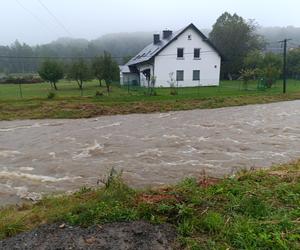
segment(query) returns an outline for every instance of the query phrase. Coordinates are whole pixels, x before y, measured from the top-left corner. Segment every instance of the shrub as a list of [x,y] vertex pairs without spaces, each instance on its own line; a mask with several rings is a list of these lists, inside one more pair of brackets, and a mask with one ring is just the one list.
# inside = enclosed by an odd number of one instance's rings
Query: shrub
[[44,81],[40,77],[32,75],[14,76],[10,75],[10,76],[5,77],[1,79],[0,83],[7,84],[28,84],[41,83]]
[[95,97],[99,97],[103,96],[103,92],[99,91],[96,91],[95,96]]
[[173,86],[170,90],[170,95],[178,95],[178,92],[176,88],[174,87]]
[[51,91],[51,92],[48,93],[47,98],[48,99],[54,99],[56,95],[55,93]]

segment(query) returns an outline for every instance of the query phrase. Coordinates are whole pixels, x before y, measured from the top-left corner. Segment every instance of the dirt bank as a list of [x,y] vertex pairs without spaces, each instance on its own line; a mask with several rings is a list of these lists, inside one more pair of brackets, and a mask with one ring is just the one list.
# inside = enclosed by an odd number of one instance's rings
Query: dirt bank
[[75,249],[83,249],[120,250],[126,249],[161,250],[169,250],[176,248],[174,243],[176,236],[175,229],[169,225],[154,225],[141,221],[136,222],[120,223],[115,223],[99,226],[95,226],[88,228],[73,227],[59,224],[45,225],[30,232],[17,235],[17,236],[0,242],[0,249],[7,250],[15,249],[34,250]]

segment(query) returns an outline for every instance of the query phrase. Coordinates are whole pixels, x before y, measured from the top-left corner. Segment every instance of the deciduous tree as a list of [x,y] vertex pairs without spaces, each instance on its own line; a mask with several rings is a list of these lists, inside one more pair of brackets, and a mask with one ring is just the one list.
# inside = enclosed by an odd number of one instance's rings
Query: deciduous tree
[[92,69],[94,76],[98,79],[100,88],[102,85],[102,80],[104,79],[103,75],[104,77],[104,67],[103,62],[104,64],[103,57],[98,56],[93,59],[92,65]]
[[110,92],[110,86],[113,81],[115,81],[119,80],[120,74],[119,67],[118,65],[113,59],[109,53],[105,52],[103,56],[100,58],[102,58],[103,72],[103,79],[104,79],[106,84],[107,92]]
[[68,78],[76,81],[78,85],[79,89],[83,89],[83,85],[84,81],[87,81],[92,79],[93,78],[91,72],[91,70],[88,64],[82,59],[80,59],[72,63],[71,64],[69,67],[68,74]]
[[242,70],[244,57],[251,51],[257,49],[261,49],[264,45],[263,39],[255,32],[257,28],[253,20],[246,21],[246,20],[236,14],[231,15],[230,13],[226,12],[219,17],[214,25],[209,37],[215,46],[221,51],[224,56],[224,61],[222,67],[222,74],[223,78],[232,78],[232,76],[238,75],[239,71]]
[[58,81],[64,77],[64,73],[63,66],[62,64],[56,61],[47,60],[43,62],[38,72],[41,78],[49,83],[54,86],[55,90],[57,90],[57,86],[56,84]]

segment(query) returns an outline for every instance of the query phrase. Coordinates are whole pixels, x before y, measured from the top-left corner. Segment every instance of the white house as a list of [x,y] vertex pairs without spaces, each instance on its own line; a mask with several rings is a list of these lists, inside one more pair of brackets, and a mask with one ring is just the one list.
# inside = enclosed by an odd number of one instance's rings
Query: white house
[[121,84],[129,84],[136,83],[142,86],[148,86],[152,79],[155,79],[155,86],[160,87],[170,87],[171,84],[182,87],[203,86],[215,86],[219,85],[221,60],[221,54],[213,44],[209,40],[193,23],[174,33],[170,30],[165,30],[161,34],[154,34],[153,38],[153,42],[146,47],[128,62],[121,71]]

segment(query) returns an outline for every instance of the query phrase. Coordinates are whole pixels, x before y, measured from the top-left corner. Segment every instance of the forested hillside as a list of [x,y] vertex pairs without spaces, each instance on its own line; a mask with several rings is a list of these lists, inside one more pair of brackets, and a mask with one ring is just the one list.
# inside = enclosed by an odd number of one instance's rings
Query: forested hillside
[[[65,58],[60,60],[67,62],[77,57],[82,57],[87,58],[99,55],[106,51],[114,57],[119,64],[125,63],[131,56],[133,56],[145,46],[152,41],[152,36],[153,32],[137,32],[133,33],[121,33],[104,35],[97,39],[89,41],[85,39],[62,38],[47,44],[35,46],[30,46],[19,41],[15,41],[11,46],[0,46],[0,72],[5,73],[27,73],[36,72],[40,64],[45,58],[50,57]],[[297,47],[300,42],[300,28],[290,26],[288,27],[264,27],[257,30],[258,33],[263,36],[266,42],[266,50],[277,53],[281,52],[279,43],[276,42],[285,38],[290,38],[294,39],[290,43],[290,47]],[[203,32],[207,35],[209,34],[210,30],[204,29]]]

